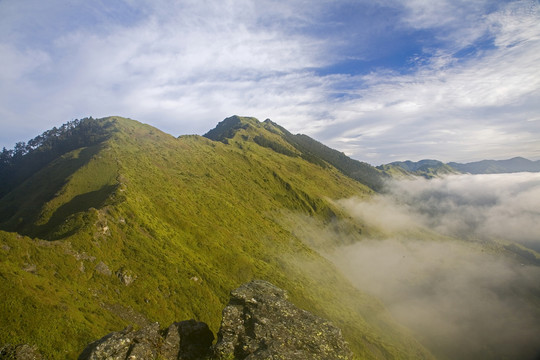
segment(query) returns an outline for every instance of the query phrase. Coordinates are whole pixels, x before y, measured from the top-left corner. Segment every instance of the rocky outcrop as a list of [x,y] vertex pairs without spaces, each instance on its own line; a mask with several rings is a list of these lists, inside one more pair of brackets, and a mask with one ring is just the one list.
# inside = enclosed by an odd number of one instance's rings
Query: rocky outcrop
[[0,345],[0,359],[5,360],[3,359],[10,360],[41,360],[43,359],[41,355],[36,348],[26,344],[14,345],[7,344],[5,345]]
[[124,268],[120,268],[116,273],[116,275],[118,278],[124,285],[128,286],[137,278],[131,271]]
[[89,345],[80,356],[78,360],[116,360],[155,359],[172,360],[211,359],[215,360],[236,359],[254,360],[273,359],[301,360],[352,359],[353,355],[343,338],[340,330],[327,321],[295,306],[287,300],[287,292],[265,281],[256,280],[245,284],[232,292],[230,301],[223,311],[223,317],[216,344],[212,346],[214,336],[205,323],[191,320],[173,323],[164,331],[160,331],[158,323],[151,324],[137,331],[129,327],[120,332],[114,332]]
[[112,271],[109,268],[104,262],[100,261],[95,267],[95,271],[101,274],[106,276],[110,276],[112,275]]
[[287,359],[292,360],[315,359],[352,359],[352,353],[343,338],[340,330],[327,321],[295,306],[287,300],[287,295],[285,291],[265,281],[255,280],[242,286],[231,292],[231,298],[228,306],[224,309],[222,322],[218,335],[218,340],[213,349],[216,359],[228,359],[232,358],[250,360],[261,359]]
[[157,355],[157,350],[160,343],[159,324],[154,322],[138,331],[134,331],[132,327],[128,327],[122,331],[109,334],[93,343],[88,346],[79,357],[79,359],[89,360],[108,359],[120,360],[127,359],[145,359],[143,358],[154,359]]
[[120,332],[114,332],[89,345],[79,357],[79,360],[147,360],[152,359],[173,360],[188,360],[203,359],[208,355],[214,336],[205,323],[190,320],[172,323],[165,332],[161,332],[158,323],[151,324],[137,331],[129,327]]

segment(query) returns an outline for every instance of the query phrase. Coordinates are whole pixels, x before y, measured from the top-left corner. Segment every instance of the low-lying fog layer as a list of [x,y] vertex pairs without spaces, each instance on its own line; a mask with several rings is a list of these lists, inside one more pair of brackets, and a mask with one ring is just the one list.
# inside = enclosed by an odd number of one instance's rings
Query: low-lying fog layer
[[421,225],[445,234],[467,238],[488,239],[498,238],[520,243],[540,251],[540,173],[518,173],[514,174],[470,175],[458,175],[428,180],[421,178],[410,180],[394,181],[387,184],[388,195],[376,197],[371,202],[358,202],[354,200],[347,200],[342,202],[353,214],[369,222],[394,230],[408,229],[412,226]]
[[[438,356],[451,359],[531,359],[540,358],[540,267],[518,258],[501,248],[486,246],[493,239],[516,242],[538,251],[540,247],[540,174],[521,173],[497,175],[462,175],[430,180],[421,179],[398,181],[389,184],[389,192],[366,202],[352,199],[340,201],[341,205],[362,222],[384,230],[387,238],[368,239],[339,248],[329,256],[350,278],[359,289],[372,293],[382,299],[396,319],[414,331],[420,340]],[[417,228],[426,228],[463,240],[438,238],[434,240],[424,234],[413,236]]]

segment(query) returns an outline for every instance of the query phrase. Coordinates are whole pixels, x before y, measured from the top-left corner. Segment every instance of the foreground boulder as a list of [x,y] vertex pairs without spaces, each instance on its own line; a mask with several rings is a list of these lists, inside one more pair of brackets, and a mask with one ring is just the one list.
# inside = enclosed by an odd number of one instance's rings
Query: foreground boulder
[[5,344],[7,345],[0,345],[0,359],[5,360],[3,359],[10,360],[41,360],[43,359],[41,355],[36,348],[31,346],[27,344],[23,344],[17,345]]
[[231,359],[260,360],[269,359],[306,360],[352,359],[353,355],[343,338],[340,330],[325,320],[298,308],[288,301],[286,292],[265,281],[257,280],[245,284],[232,292],[230,301],[223,311],[223,317],[216,344],[212,346],[214,336],[205,323],[192,320],[173,323],[164,331],[160,331],[158,322],[136,331],[130,327],[118,332],[112,333],[89,345],[79,357],[79,360],[122,360],[149,359],[178,360],[211,359],[218,360]]
[[151,324],[135,332],[133,328],[129,327],[120,332],[114,332],[89,345],[79,357],[79,360],[147,360],[151,359],[174,360],[189,360],[202,359],[207,356],[214,337],[206,324],[192,320],[173,323],[164,333],[160,332],[158,323]]
[[214,351],[215,357],[219,359],[228,359],[232,358],[250,360],[261,359],[287,359],[291,360],[318,359],[352,359],[353,355],[343,338],[340,330],[327,321],[295,306],[287,300],[287,295],[285,291],[265,281],[255,280],[240,287],[232,292],[230,302],[223,312],[223,317]]

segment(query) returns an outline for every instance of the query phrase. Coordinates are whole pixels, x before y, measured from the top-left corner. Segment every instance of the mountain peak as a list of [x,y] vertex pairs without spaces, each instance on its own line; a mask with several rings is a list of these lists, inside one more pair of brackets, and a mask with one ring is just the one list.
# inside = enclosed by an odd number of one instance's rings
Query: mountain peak
[[205,134],[203,136],[215,141],[227,141],[225,140],[233,138],[237,131],[241,129],[246,129],[251,126],[260,126],[260,121],[253,117],[246,117],[234,115],[229,117],[218,123],[216,127]]

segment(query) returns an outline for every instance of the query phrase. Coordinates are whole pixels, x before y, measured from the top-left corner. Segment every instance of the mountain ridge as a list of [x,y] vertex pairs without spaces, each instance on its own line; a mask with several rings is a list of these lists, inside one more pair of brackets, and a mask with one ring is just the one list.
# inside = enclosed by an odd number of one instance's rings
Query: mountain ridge
[[460,163],[454,162],[444,163],[438,160],[425,159],[414,162],[409,160],[403,161],[398,161],[377,166],[378,169],[391,176],[397,177],[404,176],[421,176],[427,178],[449,175],[450,174],[492,174],[522,172],[540,172],[540,160],[534,161],[521,157],[515,157],[510,159],[500,160],[485,160],[466,163]]
[[[350,158],[343,153],[329,147],[303,134],[293,134],[278,124],[268,119],[261,123],[257,119],[249,117],[241,117],[236,115],[225,119],[216,126],[216,127],[205,134],[204,136],[213,140],[220,141],[227,143],[229,139],[233,139],[238,132],[252,128],[265,129],[268,133],[263,135],[254,136],[253,141],[262,146],[270,148],[279,153],[290,156],[299,156],[305,160],[324,167],[330,165],[334,167],[347,176],[364,184],[376,191],[382,190],[384,185],[383,181],[387,177],[385,173],[366,163]],[[281,137],[280,141],[275,141],[276,137],[274,135]],[[269,133],[274,134],[269,137]]]
[[412,176],[410,175],[421,176],[428,179],[441,176],[458,173],[458,171],[448,165],[441,162],[442,161],[427,159],[426,159],[415,162],[409,160],[405,161],[398,161],[378,166],[377,168],[391,176],[397,177]]
[[510,159],[498,160],[487,160],[465,163],[450,162],[448,165],[460,171],[475,174],[505,173],[522,172],[540,172],[540,160],[534,161],[521,157],[515,157]]
[[[88,120],[100,126],[109,126],[106,139],[65,152],[34,171],[0,198],[0,315],[0,343],[25,343],[36,345],[50,359],[74,358],[89,341],[129,325],[143,326],[150,322],[170,323],[177,319],[192,318],[205,322],[216,332],[230,289],[254,278],[267,280],[288,291],[294,304],[331,321],[341,330],[358,358],[432,358],[431,354],[391,317],[379,301],[355,289],[330,262],[304,243],[295,232],[297,224],[289,225],[292,213],[307,217],[322,225],[329,224],[346,234],[369,234],[371,230],[352,221],[332,200],[354,196],[367,198],[374,190],[343,173],[323,159],[306,161],[301,152],[281,137],[280,130],[267,121],[237,131],[226,143],[195,135],[175,137],[137,121],[116,117]],[[287,149],[291,155],[274,150],[271,144],[279,150]]]

